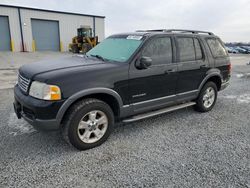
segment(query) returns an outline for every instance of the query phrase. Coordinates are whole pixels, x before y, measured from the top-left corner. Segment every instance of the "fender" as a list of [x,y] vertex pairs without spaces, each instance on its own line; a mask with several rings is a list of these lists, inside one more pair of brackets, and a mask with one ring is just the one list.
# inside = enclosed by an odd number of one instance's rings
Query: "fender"
[[80,91],[76,93],[67,99],[63,104],[59,110],[56,117],[57,122],[60,123],[64,115],[67,110],[74,102],[83,97],[88,95],[95,94],[107,94],[112,96],[115,97],[119,105],[120,109],[122,108],[123,104],[123,102],[119,94],[115,91],[111,89],[107,88],[90,88],[92,89],[88,89]]
[[212,69],[208,71],[207,74],[207,75],[203,80],[200,85],[198,89],[199,91],[200,92],[202,88],[209,78],[216,76],[220,78],[221,80],[221,84],[223,79],[223,77],[222,79],[221,73],[219,69]]

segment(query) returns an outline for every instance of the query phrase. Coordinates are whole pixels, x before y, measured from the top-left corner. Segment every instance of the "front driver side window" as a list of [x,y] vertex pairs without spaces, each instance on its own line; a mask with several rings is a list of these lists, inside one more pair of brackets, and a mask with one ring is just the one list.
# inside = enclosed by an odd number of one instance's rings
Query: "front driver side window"
[[159,38],[155,38],[148,42],[150,43],[146,44],[145,48],[143,49],[142,56],[149,57],[152,59],[152,65],[158,65],[163,64],[172,63],[172,47],[171,38],[169,37],[163,37]]

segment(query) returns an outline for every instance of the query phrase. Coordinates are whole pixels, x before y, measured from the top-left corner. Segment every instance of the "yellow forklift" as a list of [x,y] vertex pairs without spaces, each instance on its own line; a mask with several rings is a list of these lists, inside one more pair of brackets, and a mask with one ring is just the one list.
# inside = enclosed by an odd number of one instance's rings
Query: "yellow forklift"
[[69,51],[73,52],[74,53],[85,53],[87,52],[98,44],[98,36],[93,36],[92,28],[91,28],[87,26],[83,26],[85,27],[78,28],[77,31],[77,36],[76,36],[72,38],[72,42],[73,43],[69,44]]

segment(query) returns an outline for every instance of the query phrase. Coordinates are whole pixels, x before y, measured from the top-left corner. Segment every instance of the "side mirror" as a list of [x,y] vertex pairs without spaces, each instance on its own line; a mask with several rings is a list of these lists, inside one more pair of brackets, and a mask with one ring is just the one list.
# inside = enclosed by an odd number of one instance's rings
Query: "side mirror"
[[139,69],[146,69],[152,65],[152,59],[149,57],[144,56],[142,57],[136,61],[136,67]]

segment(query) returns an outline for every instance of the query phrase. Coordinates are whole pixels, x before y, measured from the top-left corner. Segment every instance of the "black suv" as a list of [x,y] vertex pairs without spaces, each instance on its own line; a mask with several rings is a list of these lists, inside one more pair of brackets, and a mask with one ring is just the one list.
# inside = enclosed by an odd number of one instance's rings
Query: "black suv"
[[101,144],[108,138],[116,122],[131,122],[194,105],[195,110],[202,112],[210,111],[215,104],[217,97],[217,92],[225,88],[229,83],[231,68],[229,56],[221,40],[211,32],[183,30],[147,30],[110,36],[86,54],[67,58],[24,65],[19,70],[18,84],[14,87],[15,98],[14,107],[18,118],[23,118],[37,129],[44,130],[61,130],[64,137],[67,141],[80,150],[92,148]]

